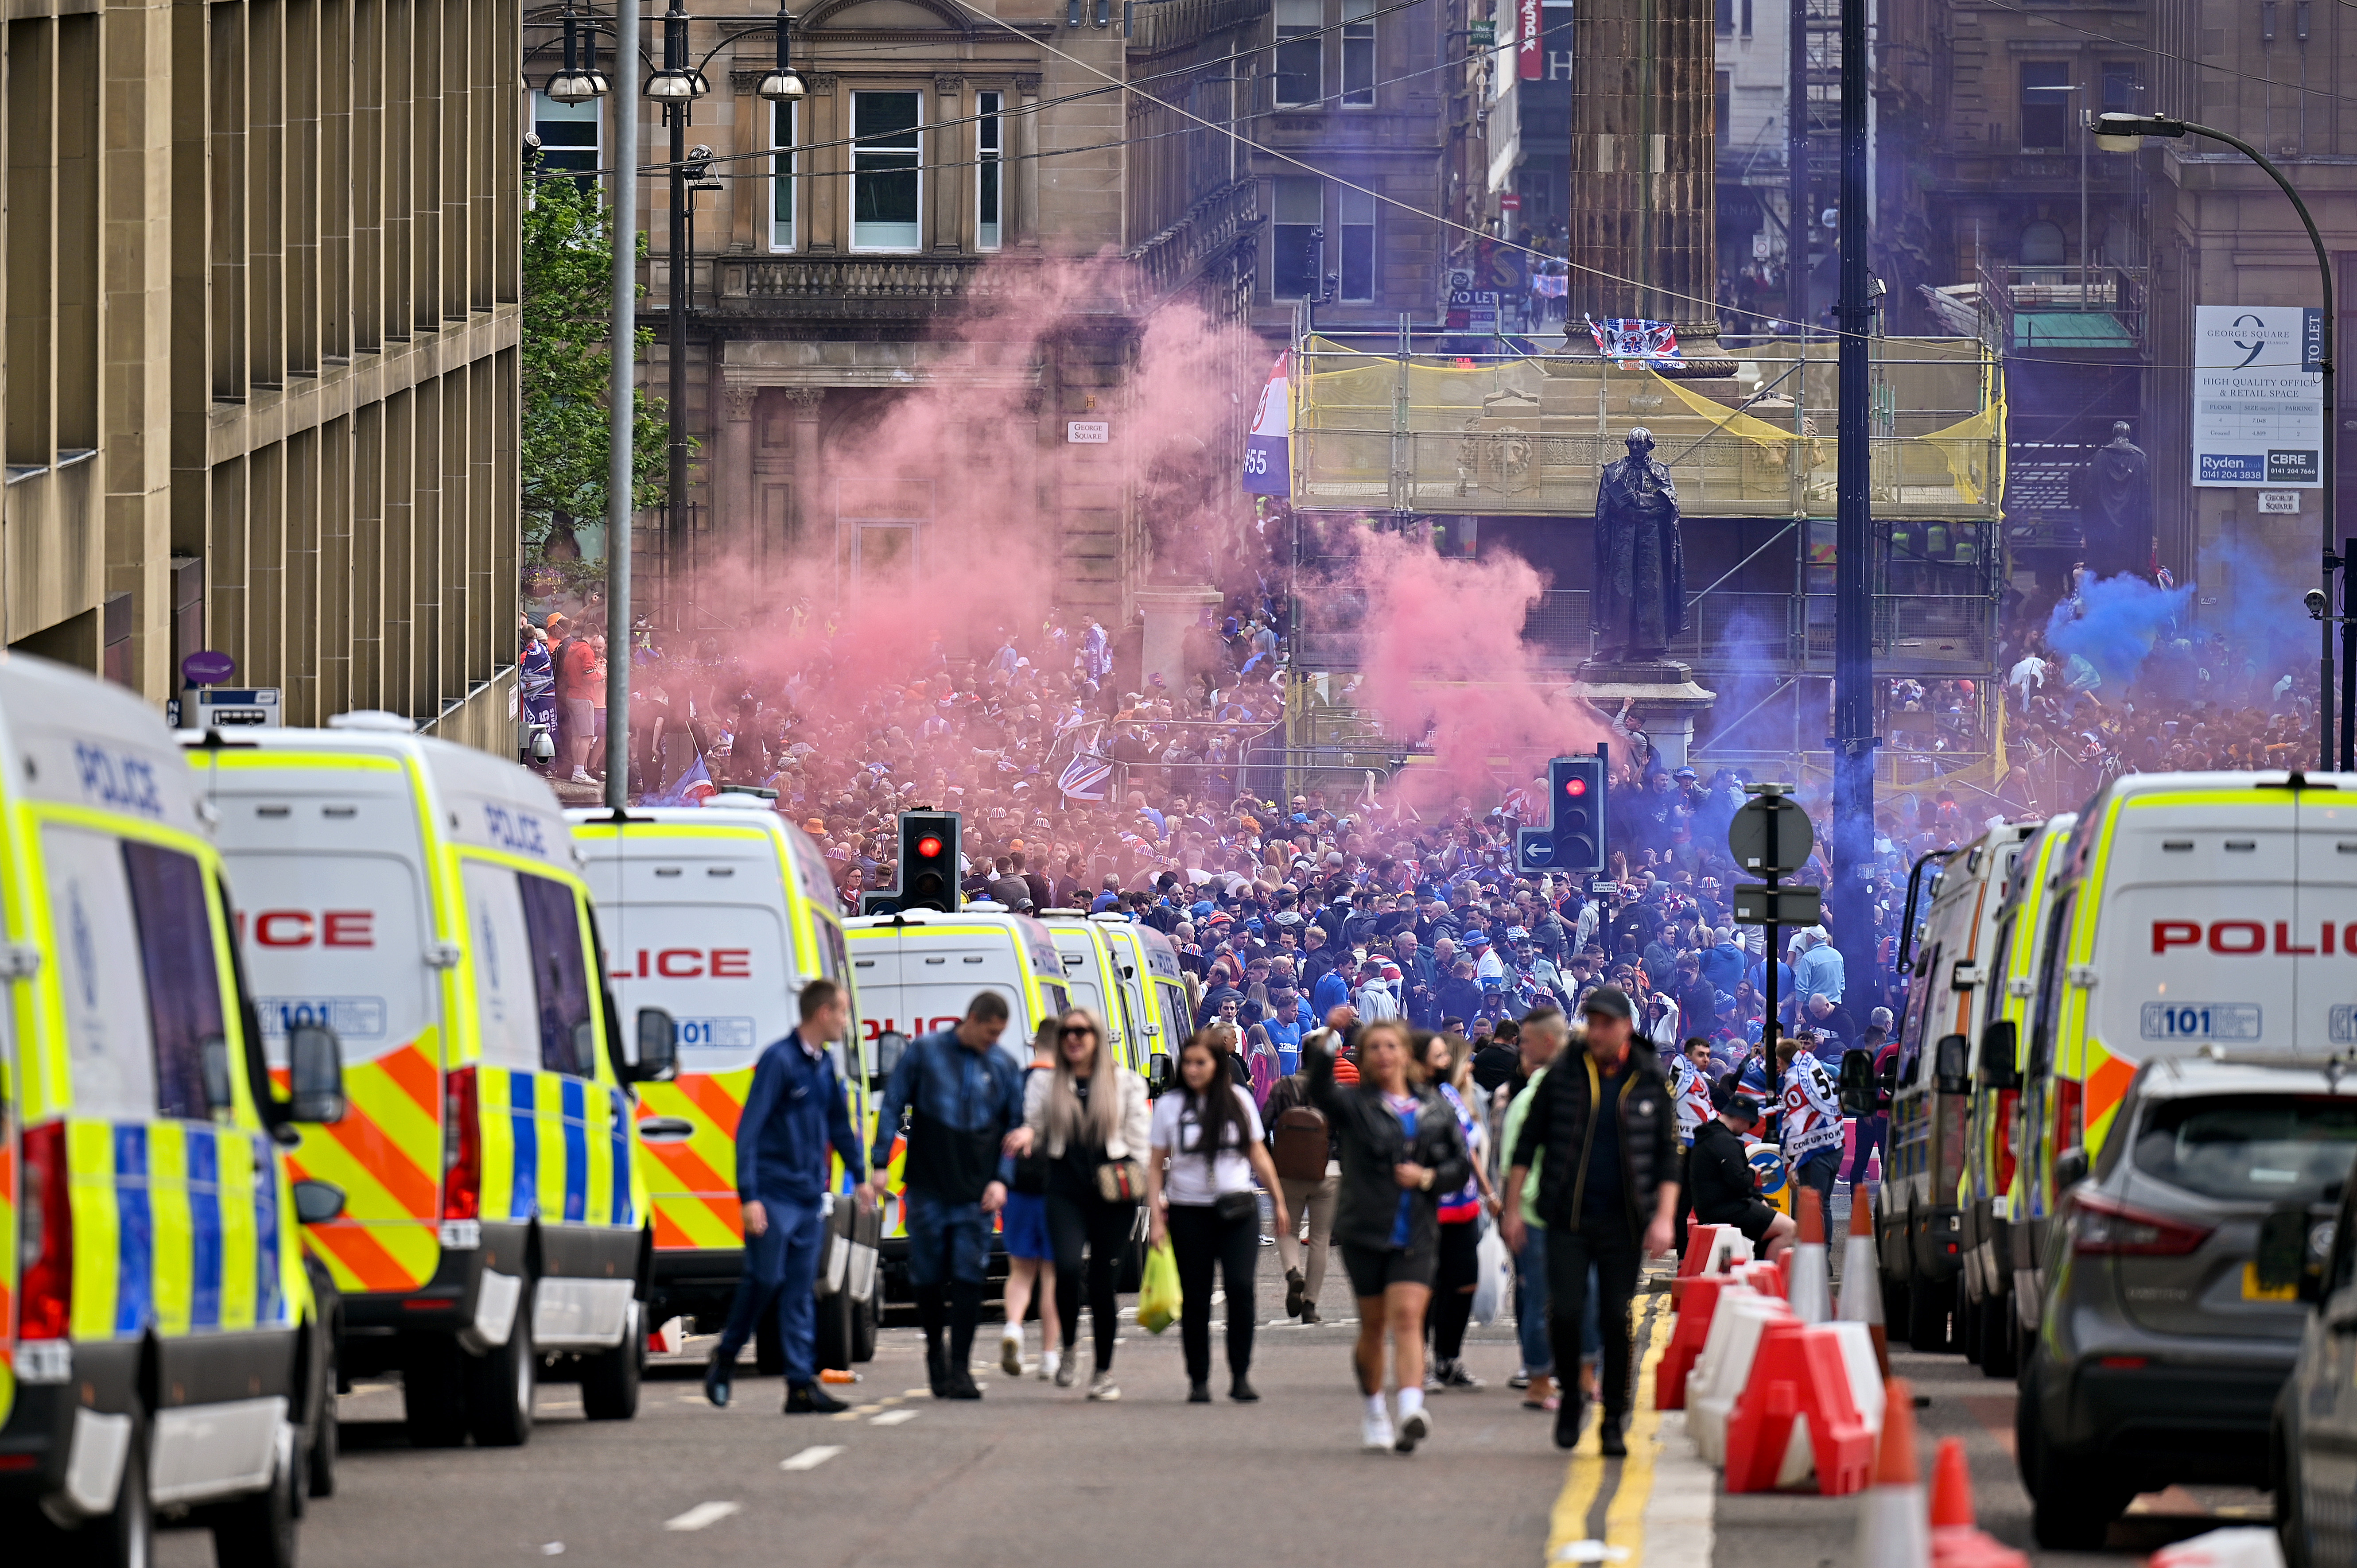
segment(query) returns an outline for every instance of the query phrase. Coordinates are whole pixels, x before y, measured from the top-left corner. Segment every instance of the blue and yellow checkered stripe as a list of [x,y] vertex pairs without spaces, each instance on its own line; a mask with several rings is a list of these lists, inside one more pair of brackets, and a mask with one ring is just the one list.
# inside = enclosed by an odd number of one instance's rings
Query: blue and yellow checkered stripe
[[68,1123],[67,1146],[75,1244],[71,1333],[79,1340],[132,1337],[152,1329],[167,1337],[206,1331],[285,1326],[293,1321],[281,1225],[283,1193],[277,1170],[259,1133],[189,1122],[117,1122],[76,1119]]
[[630,1106],[620,1090],[587,1080],[544,1071],[486,1068],[478,1077],[483,1139],[482,1201],[485,1219],[633,1229],[640,1219],[632,1188]]

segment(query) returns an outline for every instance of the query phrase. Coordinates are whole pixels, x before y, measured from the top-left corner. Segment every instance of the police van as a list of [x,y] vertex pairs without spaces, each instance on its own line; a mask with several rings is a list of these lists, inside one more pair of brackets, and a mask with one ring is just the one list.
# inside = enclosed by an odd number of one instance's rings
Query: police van
[[2141,1063],[2222,1046],[2241,1056],[2278,1054],[2319,1059],[2357,1047],[2357,775],[2269,772],[2129,774],[2111,780],[2085,807],[2061,853],[2049,902],[2022,1068],[2023,1147],[2040,1154],[2024,1186],[2029,1211],[2041,1218],[2102,1149],[2127,1088]]
[[333,1380],[326,1345],[333,1287],[316,1291],[300,1252],[297,1215],[333,1212],[334,1189],[295,1183],[278,1141],[296,1122],[339,1135],[342,1085],[337,1042],[327,1028],[299,1027],[282,1042],[289,1076],[284,1096],[266,1070],[235,948],[230,898],[193,782],[159,717],[129,692],[37,659],[0,655],[0,911],[5,911],[0,1009],[0,1533],[12,1555],[145,1565],[158,1509],[210,1526],[221,1563],[291,1565],[310,1462],[333,1460]]
[[[2077,814],[2059,813],[2037,828],[2004,884],[1987,981],[1988,990],[1967,1115],[1966,1165],[1962,1202],[1963,1337],[1966,1350],[1991,1378],[2016,1375],[2024,1328],[2035,1328],[2037,1290],[2016,1290],[2025,1251],[2036,1244],[2022,1196],[2025,1172],[2051,1157],[2036,1137],[2025,1138],[2020,1123],[2019,1047],[2032,1004],[2050,891]],[[2035,1237],[2042,1241],[2042,1209]]]
[[[882,1089],[909,1038],[959,1024],[976,993],[990,990],[1006,1003],[1010,1017],[996,1048],[1028,1066],[1032,1039],[1042,1024],[1071,1007],[1063,958],[1046,924],[993,906],[969,906],[953,914],[922,910],[848,918],[845,923],[872,1089]],[[888,1301],[906,1298],[907,1224],[902,1202],[905,1138],[895,1136],[886,1173],[890,1190],[884,1204],[880,1250]],[[872,1100],[864,1133],[872,1151],[876,1139]]]
[[633,1082],[669,1076],[673,1047],[670,1020],[651,1009],[639,1015],[635,1059],[624,1058],[572,839],[546,781],[507,760],[418,734],[398,715],[356,713],[319,728],[210,733],[185,752],[215,813],[267,1042],[316,1020],[334,1026],[350,1057],[348,1115],[338,1125],[300,1125],[296,1174],[335,1184],[347,1197],[341,1214],[305,1233],[343,1294],[341,1353],[347,1376],[400,1371],[412,1444],[515,1445],[528,1440],[539,1377],[578,1379],[590,1419],[629,1419],[638,1405],[653,1240],[647,1191],[631,1133]]
[[1145,1072],[1146,1035],[1137,1013],[1143,998],[1133,1004],[1134,983],[1126,982],[1122,972],[1125,964],[1135,967],[1127,949],[1107,924],[1076,910],[1047,913],[1041,919],[1060,956],[1070,1006],[1088,1010],[1103,1024],[1119,1061],[1135,1070]]
[[[744,1264],[737,1182],[736,1130],[759,1055],[798,1025],[797,993],[813,978],[835,980],[854,1003],[852,1039],[832,1049],[855,1129],[867,1128],[869,1042],[860,1036],[856,993],[828,866],[812,841],[752,795],[720,793],[698,807],[568,811],[574,839],[583,854],[612,988],[625,1016],[644,1006],[666,1011],[678,1025],[678,1073],[673,1082],[646,1085],[638,1106],[637,1137],[646,1156],[655,1235],[651,1322],[692,1316],[706,1332],[725,1322]],[[877,1281],[880,1218],[848,1200],[856,1173],[831,1156],[830,1240],[818,1277],[817,1350],[821,1366],[842,1369],[874,1356],[879,1304]],[[778,1353],[771,1318],[756,1354],[765,1361]]]
[[1090,918],[1104,926],[1120,957],[1119,973],[1136,1016],[1141,1041],[1141,1070],[1157,1092],[1175,1077],[1175,1063],[1181,1047],[1192,1032],[1194,996],[1180,968],[1175,945],[1156,928],[1118,916],[1100,915]]
[[1967,845],[1918,861],[1904,921],[1901,963],[1912,974],[1891,1088],[1887,1171],[1875,1219],[1889,1323],[1919,1350],[1954,1349],[1963,1236],[1960,1200],[1967,1144],[1966,1112],[1975,1044],[1992,990],[1987,979],[2003,887],[2037,822],[1995,826]]

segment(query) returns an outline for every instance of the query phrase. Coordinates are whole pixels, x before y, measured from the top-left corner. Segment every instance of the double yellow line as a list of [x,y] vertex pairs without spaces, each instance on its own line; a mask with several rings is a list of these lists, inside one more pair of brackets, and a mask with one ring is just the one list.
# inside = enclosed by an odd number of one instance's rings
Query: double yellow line
[[[1626,1439],[1630,1455],[1624,1460],[1608,1460],[1599,1453],[1593,1422],[1569,1459],[1564,1485],[1552,1510],[1544,1563],[1581,1560],[1580,1552],[1565,1557],[1566,1549],[1592,1540],[1588,1525],[1598,1499],[1609,1486],[1602,1541],[1611,1568],[1641,1568],[1643,1559],[1642,1519],[1652,1492],[1661,1415],[1654,1402],[1655,1369],[1670,1342],[1675,1324],[1666,1294],[1643,1297],[1634,1331],[1638,1389]],[[1564,1397],[1577,1397],[1576,1372]]]

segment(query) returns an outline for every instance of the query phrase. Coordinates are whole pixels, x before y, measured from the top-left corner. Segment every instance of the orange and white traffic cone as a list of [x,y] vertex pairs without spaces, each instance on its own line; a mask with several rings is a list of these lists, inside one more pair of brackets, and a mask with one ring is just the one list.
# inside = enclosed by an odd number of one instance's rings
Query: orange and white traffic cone
[[1799,1242],[1792,1251],[1787,1293],[1794,1316],[1804,1325],[1832,1321],[1834,1311],[1823,1218],[1817,1204],[1805,1194],[1799,1207]]
[[1976,1529],[1968,1468],[1963,1441],[1952,1437],[1940,1440],[1936,1453],[1929,1513],[1933,1568],[2029,1568],[2026,1555]]
[[1932,1568],[1932,1546],[1926,1502],[1918,1459],[1911,1386],[1903,1379],[1889,1379],[1886,1385],[1886,1405],[1872,1483],[1862,1496],[1853,1568]]
[[1887,1380],[1889,1376],[1889,1361],[1870,1197],[1853,1203],[1846,1247],[1838,1306],[1835,1316],[1839,1320],[1860,1322],[1868,1326],[1878,1369]]

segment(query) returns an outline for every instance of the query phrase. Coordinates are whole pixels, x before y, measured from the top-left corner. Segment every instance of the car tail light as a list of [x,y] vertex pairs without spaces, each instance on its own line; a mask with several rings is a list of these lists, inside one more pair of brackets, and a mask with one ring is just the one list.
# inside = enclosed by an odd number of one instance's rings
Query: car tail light
[[480,1208],[481,1147],[476,1069],[470,1067],[449,1071],[445,1079],[444,1132],[445,1149],[442,1218],[447,1220],[479,1219]]
[[2193,1252],[2212,1233],[2212,1228],[2195,1226],[2138,1209],[2099,1194],[2081,1193],[2074,1197],[2072,1228],[2074,1251],[2082,1255],[2177,1256]]
[[18,1334],[22,1340],[59,1340],[68,1337],[71,1314],[73,1240],[65,1123],[56,1121],[23,1133],[22,1141],[25,1187],[21,1236],[22,1290]]
[[2052,1148],[2059,1150],[2083,1145],[2083,1133],[2080,1123],[2084,1088],[2078,1081],[2059,1076],[2053,1081],[2054,1103],[2054,1122]]

